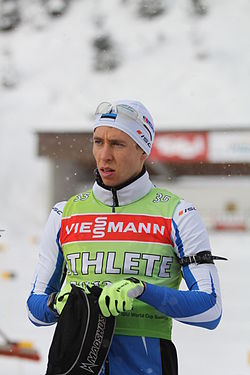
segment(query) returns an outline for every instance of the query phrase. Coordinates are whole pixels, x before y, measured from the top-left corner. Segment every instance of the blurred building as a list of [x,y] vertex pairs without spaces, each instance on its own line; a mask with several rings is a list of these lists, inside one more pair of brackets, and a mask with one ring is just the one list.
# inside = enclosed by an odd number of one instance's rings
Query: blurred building
[[[219,230],[243,230],[250,229],[250,202],[249,198],[250,184],[250,129],[242,128],[226,130],[218,128],[218,130],[161,132],[156,133],[154,144],[150,157],[147,161],[147,167],[155,183],[159,186],[163,186],[196,204],[207,226]],[[92,154],[92,133],[80,133],[64,132],[60,133],[44,132],[38,132],[38,155],[48,157],[51,163],[51,180],[52,202],[68,199],[71,195],[89,188],[93,182],[93,172],[95,164]]]

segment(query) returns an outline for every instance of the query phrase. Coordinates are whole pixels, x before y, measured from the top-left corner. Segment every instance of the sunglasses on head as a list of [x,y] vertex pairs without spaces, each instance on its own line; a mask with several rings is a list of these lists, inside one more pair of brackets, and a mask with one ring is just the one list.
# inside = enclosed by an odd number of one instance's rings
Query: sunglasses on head
[[120,114],[132,119],[143,125],[145,129],[146,129],[150,136],[151,142],[152,140],[152,134],[151,129],[153,132],[153,126],[147,117],[143,115],[131,106],[126,104],[113,104],[109,102],[103,102],[98,105],[98,106],[96,110],[95,115],[102,115],[101,117],[105,118],[106,117],[116,118],[117,114]]

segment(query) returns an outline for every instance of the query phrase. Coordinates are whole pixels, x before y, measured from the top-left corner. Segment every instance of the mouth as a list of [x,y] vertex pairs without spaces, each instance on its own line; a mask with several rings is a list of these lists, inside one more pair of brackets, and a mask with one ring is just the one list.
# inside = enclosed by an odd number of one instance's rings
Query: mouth
[[109,167],[101,167],[99,170],[100,174],[104,177],[108,177],[113,175],[115,171],[115,170]]

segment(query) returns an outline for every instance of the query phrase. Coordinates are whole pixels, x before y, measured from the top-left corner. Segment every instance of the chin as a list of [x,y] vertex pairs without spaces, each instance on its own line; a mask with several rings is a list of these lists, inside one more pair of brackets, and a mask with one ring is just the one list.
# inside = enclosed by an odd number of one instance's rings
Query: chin
[[111,181],[107,179],[102,179],[102,180],[104,184],[105,185],[109,187],[114,187],[118,185],[116,182]]

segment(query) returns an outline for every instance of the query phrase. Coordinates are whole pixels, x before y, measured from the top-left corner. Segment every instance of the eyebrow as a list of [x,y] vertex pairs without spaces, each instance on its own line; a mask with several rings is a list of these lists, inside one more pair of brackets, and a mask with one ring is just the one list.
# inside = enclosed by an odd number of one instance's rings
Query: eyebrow
[[[128,143],[124,140],[122,140],[118,138],[112,138],[107,141],[110,143],[117,143],[126,144]],[[93,140],[102,141],[104,140],[104,138],[99,136],[93,136]]]
[[[108,141],[121,141],[122,143],[122,140],[118,138],[114,137],[115,138],[111,137],[113,138],[109,138]],[[101,140],[105,139],[105,137],[99,136],[95,136],[94,134],[93,139],[97,139]]]

